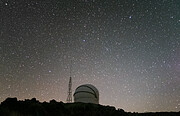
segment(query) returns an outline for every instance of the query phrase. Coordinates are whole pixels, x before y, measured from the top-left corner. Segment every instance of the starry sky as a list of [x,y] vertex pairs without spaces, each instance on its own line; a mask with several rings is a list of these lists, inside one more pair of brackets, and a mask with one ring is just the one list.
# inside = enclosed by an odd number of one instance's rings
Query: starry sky
[[82,84],[90,83],[97,87],[100,93],[100,104],[105,105],[109,105],[124,109],[126,111],[133,112],[180,111],[180,0],[67,0],[0,0],[0,102],[4,101],[7,97],[16,97],[21,100],[30,99],[34,97],[41,101],[48,101],[54,99],[58,101],[66,102],[70,72],[71,60],[72,62],[72,88],[73,94],[76,87]]

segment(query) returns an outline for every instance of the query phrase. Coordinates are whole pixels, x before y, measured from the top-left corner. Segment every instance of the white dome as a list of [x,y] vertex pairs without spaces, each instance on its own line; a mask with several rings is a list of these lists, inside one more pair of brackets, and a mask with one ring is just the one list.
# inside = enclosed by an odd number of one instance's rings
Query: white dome
[[76,88],[74,95],[74,102],[78,102],[89,103],[99,104],[99,93],[97,89],[97,88],[90,84],[83,84],[85,85],[80,85],[80,86]]

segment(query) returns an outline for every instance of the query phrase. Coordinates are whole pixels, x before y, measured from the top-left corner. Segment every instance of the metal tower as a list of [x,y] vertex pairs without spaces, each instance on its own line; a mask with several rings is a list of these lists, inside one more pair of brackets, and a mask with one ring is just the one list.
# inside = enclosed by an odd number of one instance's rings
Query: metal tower
[[71,77],[70,77],[68,89],[68,94],[66,102],[67,100],[67,103],[71,103],[72,101],[72,81]]
[[67,103],[72,103],[72,84],[71,71],[72,66],[72,62],[71,60],[70,72],[70,76],[68,88],[68,93],[67,100],[66,98]]

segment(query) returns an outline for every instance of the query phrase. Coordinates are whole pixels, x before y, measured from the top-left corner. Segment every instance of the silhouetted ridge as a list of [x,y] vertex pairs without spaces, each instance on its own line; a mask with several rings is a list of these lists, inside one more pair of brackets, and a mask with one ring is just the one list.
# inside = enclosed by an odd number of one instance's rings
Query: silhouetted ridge
[[70,103],[56,102],[55,100],[51,100],[48,104],[48,102],[44,102],[42,103],[37,100],[34,98],[30,99],[32,100],[26,99],[23,101],[18,101],[17,98],[8,98],[0,104],[0,116],[180,116],[180,112],[172,112],[152,113],[128,113],[121,109],[116,110],[115,107],[109,106],[104,106],[96,104],[86,103]]

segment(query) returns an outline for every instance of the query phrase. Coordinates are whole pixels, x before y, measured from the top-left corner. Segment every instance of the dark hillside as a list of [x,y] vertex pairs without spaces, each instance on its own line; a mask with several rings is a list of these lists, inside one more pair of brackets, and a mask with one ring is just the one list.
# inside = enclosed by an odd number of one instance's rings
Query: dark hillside
[[34,98],[30,100],[20,101],[17,100],[17,98],[8,98],[3,102],[1,103],[0,108],[0,116],[180,116],[180,112],[176,112],[148,113],[128,113],[121,109],[116,110],[115,107],[109,106],[105,106],[87,103],[70,103],[56,102],[55,100],[51,100],[49,103],[45,102],[42,103],[38,101]]

